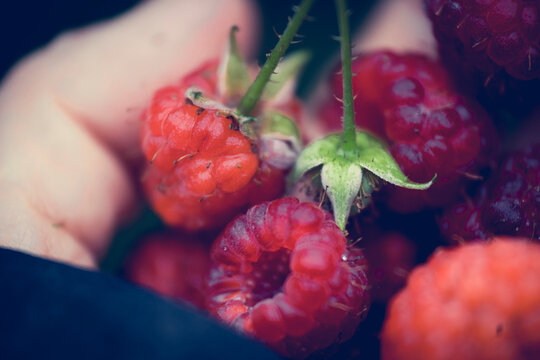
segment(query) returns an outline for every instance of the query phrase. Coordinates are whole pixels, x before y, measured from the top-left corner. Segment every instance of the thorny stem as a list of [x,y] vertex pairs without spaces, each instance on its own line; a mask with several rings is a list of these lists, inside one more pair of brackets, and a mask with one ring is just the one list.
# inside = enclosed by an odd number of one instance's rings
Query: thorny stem
[[343,85],[343,122],[344,130],[342,136],[342,149],[346,156],[353,156],[356,148],[356,131],[354,119],[354,112],[352,86],[351,53],[349,27],[346,0],[336,0],[336,5],[340,35]]
[[237,108],[237,112],[243,115],[250,115],[261,95],[267,83],[297,32],[308,12],[314,0],[302,0],[301,4],[297,7],[295,14],[287,26],[283,34],[279,39],[277,44],[270,54],[268,58],[258,74],[256,78],[242,98]]

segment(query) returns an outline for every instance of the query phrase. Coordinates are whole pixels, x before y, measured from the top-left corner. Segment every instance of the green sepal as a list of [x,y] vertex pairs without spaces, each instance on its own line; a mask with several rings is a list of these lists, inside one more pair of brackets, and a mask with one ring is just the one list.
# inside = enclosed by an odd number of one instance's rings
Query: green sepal
[[353,163],[342,157],[336,157],[334,160],[323,165],[321,171],[321,180],[323,188],[326,192],[331,201],[334,212],[334,216],[336,223],[341,230],[345,230],[346,225],[352,203],[358,195],[362,182],[362,171],[361,167]]
[[243,96],[249,87],[251,82],[251,78],[249,72],[248,67],[244,60],[241,56],[238,48],[235,34],[239,30],[237,26],[233,26],[230,31],[229,45],[221,61],[219,75],[220,79],[219,84],[219,88],[221,93],[227,96],[227,98],[234,99]]
[[335,158],[340,142],[340,135],[333,134],[319,140],[317,140],[311,143],[306,147],[304,149],[296,161],[294,168],[289,177],[289,182],[295,182],[305,173],[311,169],[329,162]]
[[203,94],[202,90],[197,87],[193,86],[186,90],[185,98],[191,101],[195,105],[202,108],[216,110],[225,116],[232,116],[238,123],[241,132],[245,135],[253,139],[256,139],[256,132],[254,128],[259,119],[251,116],[245,116],[238,114],[236,110],[228,107],[218,102],[208,98]]
[[375,190],[378,178],[398,186],[413,189],[423,190],[431,186],[435,178],[426,183],[416,183],[408,179],[403,173],[381,140],[367,132],[356,130],[354,151],[345,153],[342,148],[343,142],[340,134],[333,134],[312,143],[305,148],[299,156],[289,177],[291,183],[296,182],[302,175],[311,170],[321,166],[321,181],[323,188],[327,193],[332,203],[336,223],[344,231],[352,205],[360,211],[369,203],[371,192]]
[[261,117],[261,134],[278,134],[282,136],[294,138],[296,141],[300,142],[300,134],[297,126],[295,122],[289,117],[287,115],[275,110],[270,109],[264,112]]
[[185,98],[188,99],[195,105],[202,108],[207,109],[217,110],[229,113],[236,116],[235,111],[231,109],[219,102],[206,97],[202,90],[195,86],[186,89]]
[[[262,94],[262,98],[265,100],[272,100],[281,97],[280,93],[288,88],[293,88],[296,83],[299,74],[310,59],[311,57],[311,52],[304,50],[300,50],[288,55],[280,62],[275,71],[271,76],[269,81],[266,85]],[[289,98],[285,94],[284,97]]]
[[398,164],[387,150],[384,143],[374,136],[366,132],[357,130],[356,133],[356,143],[357,147],[356,164],[368,170],[380,178],[392,184],[409,189],[423,190],[429,188],[435,179],[436,175],[428,183],[417,183],[409,180],[401,170]]

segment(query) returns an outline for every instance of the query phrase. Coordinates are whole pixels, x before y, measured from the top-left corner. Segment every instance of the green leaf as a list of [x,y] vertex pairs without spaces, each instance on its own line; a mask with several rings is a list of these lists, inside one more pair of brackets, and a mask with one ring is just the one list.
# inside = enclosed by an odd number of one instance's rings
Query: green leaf
[[286,86],[289,82],[295,84],[299,73],[311,57],[311,52],[303,50],[301,51],[297,51],[289,55],[280,62],[275,71],[271,76],[269,81],[266,85],[262,94],[263,98],[267,100],[275,98]]
[[338,157],[332,161],[324,164],[321,171],[321,181],[325,190],[331,201],[333,206],[335,220],[340,229],[344,232],[352,203],[358,194],[362,181],[362,171],[361,167],[341,157]]
[[251,81],[247,66],[239,52],[236,40],[235,34],[238,30],[238,26],[233,26],[230,31],[230,35],[229,46],[222,60],[220,79],[221,77],[220,86],[223,93],[230,97],[240,97],[246,92],[250,85]]
[[293,182],[297,180],[306,172],[313,168],[333,160],[336,156],[336,152],[340,142],[340,136],[334,134],[313,142],[306,147],[299,156],[291,173],[289,180]]

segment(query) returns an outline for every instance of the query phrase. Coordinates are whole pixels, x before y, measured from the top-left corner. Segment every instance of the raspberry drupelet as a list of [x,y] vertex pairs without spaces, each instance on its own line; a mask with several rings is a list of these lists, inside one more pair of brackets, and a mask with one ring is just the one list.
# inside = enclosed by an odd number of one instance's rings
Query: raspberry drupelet
[[208,307],[211,313],[226,323],[245,333],[259,338],[283,355],[295,358],[304,358],[315,351],[346,340],[352,336],[356,327],[366,314],[369,303],[367,288],[367,263],[360,249],[349,247],[343,234],[332,220],[331,215],[311,203],[301,203],[298,199],[289,197],[259,204],[249,209],[247,213],[233,220],[215,242],[210,253],[213,263],[208,284]]
[[[496,151],[496,134],[492,123],[486,112],[474,101],[461,95],[456,91],[445,69],[438,63],[418,54],[397,54],[387,51],[379,51],[363,55],[353,62],[353,91],[356,96],[354,103],[356,124],[386,141],[393,156],[407,177],[416,182],[426,182],[437,173],[437,178],[429,190],[421,191],[388,186],[388,205],[395,210],[402,212],[416,211],[428,206],[441,206],[455,200],[460,189],[472,178],[476,178],[479,171],[491,161]],[[338,100],[333,99],[322,108],[322,115],[330,131],[339,128],[341,105]],[[332,90],[337,98],[341,97],[341,75],[336,75],[332,81]]]
[[392,301],[387,314],[381,337],[383,360],[398,360],[487,359],[496,360],[500,359],[529,360],[538,359],[540,354],[540,245],[522,238],[508,238],[498,237],[489,242],[473,243],[437,251],[426,264],[418,267],[411,273],[406,287]]
[[[237,118],[219,108],[194,104],[186,95],[188,88],[194,88],[223,107],[232,105],[239,100],[221,92],[218,82],[219,63],[215,61],[205,64],[187,76],[177,85],[165,87],[157,91],[150,106],[143,115],[142,144],[143,151],[149,163],[143,176],[143,185],[154,209],[168,225],[190,230],[199,230],[215,228],[221,226],[250,205],[280,196],[284,190],[286,169],[275,158],[270,158],[263,152],[260,139],[243,132]],[[296,100],[291,99],[275,106],[275,110],[292,115],[298,114],[299,106]]]
[[498,168],[480,188],[474,198],[447,208],[440,222],[441,230],[451,242],[456,243],[464,241],[483,240],[495,235],[507,235],[520,236],[540,241],[540,143],[525,150],[512,152],[504,157],[501,161]]

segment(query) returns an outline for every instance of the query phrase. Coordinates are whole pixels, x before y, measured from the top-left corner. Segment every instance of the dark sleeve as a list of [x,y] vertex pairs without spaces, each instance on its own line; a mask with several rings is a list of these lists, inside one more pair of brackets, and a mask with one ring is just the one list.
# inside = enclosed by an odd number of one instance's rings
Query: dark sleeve
[[13,251],[0,248],[0,359],[93,359],[235,359],[279,359],[277,355],[257,343],[239,336],[192,309],[178,305],[112,276],[96,272],[87,271]]

